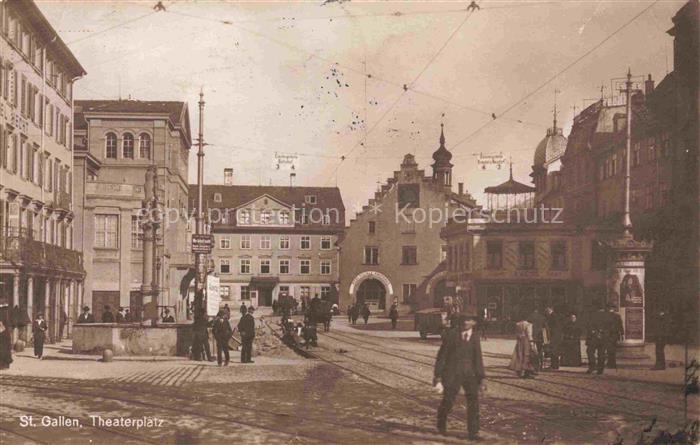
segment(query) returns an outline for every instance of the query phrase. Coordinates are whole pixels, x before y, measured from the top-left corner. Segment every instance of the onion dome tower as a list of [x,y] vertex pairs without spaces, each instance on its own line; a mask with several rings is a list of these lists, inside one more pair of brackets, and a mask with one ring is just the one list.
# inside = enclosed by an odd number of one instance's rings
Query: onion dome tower
[[441,123],[441,134],[439,139],[440,145],[438,149],[433,154],[434,163],[432,164],[433,174],[433,180],[438,184],[449,189],[451,188],[452,172],[453,163],[450,162],[452,155],[450,151],[446,149],[445,145],[444,128],[444,124]]

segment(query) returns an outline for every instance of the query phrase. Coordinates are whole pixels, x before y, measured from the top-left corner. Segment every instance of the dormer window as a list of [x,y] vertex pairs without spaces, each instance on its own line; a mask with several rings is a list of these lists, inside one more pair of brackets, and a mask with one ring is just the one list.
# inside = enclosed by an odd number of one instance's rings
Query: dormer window
[[263,224],[270,224],[271,222],[271,212],[268,210],[263,210],[260,215],[260,223]]
[[220,203],[221,201],[222,203],[222,197],[221,193],[214,193],[214,202]]
[[247,210],[243,210],[238,212],[238,224],[241,225],[246,225],[250,224],[250,212]]
[[305,203],[310,204],[316,204],[317,202],[317,196],[315,195],[306,195],[305,198]]

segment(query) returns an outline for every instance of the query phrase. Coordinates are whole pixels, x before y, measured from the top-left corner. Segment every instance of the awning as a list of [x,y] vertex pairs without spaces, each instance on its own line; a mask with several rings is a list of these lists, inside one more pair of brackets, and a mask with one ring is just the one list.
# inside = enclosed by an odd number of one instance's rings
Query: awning
[[259,276],[261,277],[252,277],[250,282],[250,286],[259,290],[272,290],[279,282],[279,277],[265,277]]

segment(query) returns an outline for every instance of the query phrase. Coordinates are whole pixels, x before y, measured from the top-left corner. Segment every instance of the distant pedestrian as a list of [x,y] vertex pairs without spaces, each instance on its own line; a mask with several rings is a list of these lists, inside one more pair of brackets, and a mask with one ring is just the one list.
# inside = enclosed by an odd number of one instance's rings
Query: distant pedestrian
[[605,330],[606,321],[605,323],[606,313],[602,307],[596,312],[592,313],[589,320],[586,338],[586,349],[588,361],[588,368],[587,373],[593,373],[594,371],[598,374],[603,374],[605,366],[605,339],[607,334]]
[[318,346],[317,342],[318,338],[317,333],[317,326],[315,322],[314,323],[308,315],[304,319],[303,337],[305,341],[305,346],[308,350],[310,345],[316,347]]
[[253,315],[254,309],[252,306],[248,309],[241,308],[243,314],[237,326],[241,339],[242,346],[241,351],[241,363],[253,363],[252,358],[252,349],[255,336],[255,321]]
[[361,314],[364,320],[364,324],[366,325],[371,314],[371,311],[368,304],[366,303],[365,303],[361,311]]
[[4,323],[0,321],[0,370],[5,369],[9,369],[10,365],[13,361],[12,356],[12,342],[10,329],[6,327]]
[[352,307],[351,320],[352,325],[355,325],[360,314],[359,307],[358,305],[355,305]]
[[106,305],[105,307],[104,305],[104,311],[102,315],[102,323],[113,323],[115,322],[114,315],[112,314],[110,306]]
[[214,321],[212,330],[217,346],[217,362],[219,366],[222,366],[222,360],[225,366],[228,366],[230,359],[228,343],[232,335],[231,327],[226,316],[225,311],[221,310],[217,313],[217,316]]
[[550,359],[550,369],[555,370],[559,369],[561,350],[563,339],[563,321],[558,313],[557,314],[551,306],[545,309],[546,316],[545,327],[549,344],[548,346]]
[[391,321],[392,329],[396,329],[399,314],[398,313],[397,305],[395,302],[391,307],[389,313],[389,317]]
[[544,316],[540,314],[538,309],[536,307],[529,316],[527,321],[532,324],[533,340],[537,349],[538,359],[538,371],[542,368],[544,357],[544,329],[546,320]]
[[565,366],[576,367],[581,366],[581,349],[580,345],[581,333],[579,323],[575,314],[571,314],[565,323],[563,329],[562,360],[562,365]]
[[65,310],[61,307],[59,315],[59,340],[63,338],[63,335],[65,331],[65,329],[68,323],[68,316]]
[[164,313],[163,313],[161,322],[164,323],[174,323],[175,321],[174,317],[170,314],[170,312],[168,308],[165,308]]
[[477,327],[477,328],[480,333],[482,340],[487,340],[487,330],[489,319],[488,312],[488,308],[484,308],[480,313],[479,321]]
[[125,312],[123,307],[120,307],[118,312],[117,313],[116,318],[116,322],[119,323],[123,323],[125,320]]
[[78,318],[77,323],[95,323],[95,321],[94,316],[90,313],[90,309],[87,305],[83,307],[83,311],[81,314]]
[[32,323],[27,310],[22,308],[18,305],[16,305],[12,308],[10,321],[11,325],[11,339],[12,343],[20,339],[22,340],[26,340],[25,331],[25,327]]
[[538,356],[534,342],[533,337],[532,323],[528,322],[524,314],[516,324],[516,343],[508,369],[514,370],[520,378],[531,378],[536,373],[538,368],[537,361]]
[[246,301],[243,301],[239,309],[241,315],[243,315],[247,313],[247,308],[245,302]]
[[459,316],[457,320],[456,327],[448,330],[444,337],[436,359],[433,384],[443,396],[437,415],[437,429],[440,434],[446,435],[447,418],[453,406],[455,399],[462,387],[464,389],[467,405],[467,419],[468,439],[473,440],[478,440],[479,424],[479,391],[486,389],[482,384],[485,376],[479,336],[475,332],[476,320]]
[[671,329],[670,318],[665,309],[661,309],[657,313],[652,325],[652,332],[655,345],[655,364],[652,370],[663,370],[666,368],[665,347],[669,340]]
[[624,330],[622,320],[619,314],[615,310],[615,305],[608,305],[605,320],[605,331],[606,335],[605,340],[605,352],[607,360],[607,368],[612,369],[616,369],[616,353],[618,340],[619,341],[623,340],[624,334]]
[[32,332],[34,340],[34,354],[38,359],[43,359],[43,351],[44,343],[46,336],[46,332],[48,328],[46,321],[44,319],[43,314],[39,313],[37,317],[32,326]]
[[348,323],[352,323],[352,317],[353,309],[353,305],[348,305],[347,310]]
[[126,308],[125,310],[124,321],[128,323],[133,321],[133,318],[129,308]]

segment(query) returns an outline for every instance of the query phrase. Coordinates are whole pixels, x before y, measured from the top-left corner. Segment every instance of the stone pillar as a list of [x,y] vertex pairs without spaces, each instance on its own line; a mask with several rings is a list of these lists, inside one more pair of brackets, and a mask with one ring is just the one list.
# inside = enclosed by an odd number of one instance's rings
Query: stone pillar
[[624,332],[624,338],[619,344],[620,349],[619,358],[644,358],[645,330],[645,260],[652,248],[651,243],[635,241],[631,235],[624,235],[606,243],[612,254],[609,264],[607,294],[607,304],[612,305],[618,309],[623,322]]
[[[31,309],[33,305],[34,289],[34,277],[31,275],[27,275],[27,306],[26,310],[28,314],[30,321],[33,321],[33,315]],[[31,325],[29,325],[24,328],[25,333],[21,334],[24,336],[24,340],[28,339],[31,332]]]
[[44,306],[42,312],[47,323],[49,333],[50,335],[50,329],[51,327],[49,319],[50,309],[50,299],[52,283],[53,280],[49,277],[46,278],[46,283],[44,299]]
[[74,301],[74,280],[68,280],[67,285],[66,294],[64,300],[64,304],[63,309],[66,315],[64,334],[66,338],[70,338],[70,335],[72,323],[72,315],[71,306]]
[[[19,305],[20,301],[19,291],[20,279],[20,274],[21,273],[17,272],[13,274],[13,293],[12,298],[9,305],[11,313],[15,305]],[[13,326],[12,331],[12,345],[19,339],[19,332],[17,328]]]

